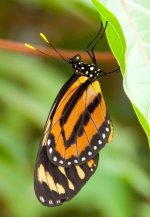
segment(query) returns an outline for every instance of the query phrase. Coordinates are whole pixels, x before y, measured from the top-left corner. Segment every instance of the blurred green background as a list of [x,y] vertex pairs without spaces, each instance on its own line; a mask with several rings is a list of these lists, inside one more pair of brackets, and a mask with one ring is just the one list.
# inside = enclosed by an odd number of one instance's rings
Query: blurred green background
[[[122,77],[120,73],[116,73],[100,80],[103,92],[114,127],[114,136],[113,141],[102,150],[100,156],[100,163],[97,171],[77,196],[69,202],[57,208],[47,208],[42,206],[37,200],[34,193],[33,184],[33,174],[36,155],[46,119],[53,101],[60,88],[73,72],[71,68],[65,62],[12,52],[0,50],[0,217],[61,217],[59,216],[80,217],[146,217],[150,216],[150,168],[149,163],[150,155],[146,136],[138,122],[131,105],[124,92],[122,86]],[[55,47],[65,49],[84,50],[93,35],[98,31],[100,23],[100,18],[90,1],[82,0],[57,0],[53,1],[49,0],[7,0],[5,1],[0,1],[0,38],[21,42],[42,45],[42,42],[39,36],[39,32],[44,32]],[[114,70],[117,66],[109,63],[98,62],[99,66],[106,71]],[[98,44],[97,50],[109,50],[105,37]]]

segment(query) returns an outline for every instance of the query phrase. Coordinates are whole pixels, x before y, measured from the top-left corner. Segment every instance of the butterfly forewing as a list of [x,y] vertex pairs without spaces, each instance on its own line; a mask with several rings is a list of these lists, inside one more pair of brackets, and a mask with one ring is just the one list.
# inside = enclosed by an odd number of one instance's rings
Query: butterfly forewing
[[72,79],[72,83],[66,83],[64,93],[60,92],[49,116],[43,137],[42,143],[44,142],[46,145],[48,158],[56,165],[68,167],[74,164],[79,165],[93,158],[98,152],[107,142],[111,141],[110,135],[112,132],[112,128],[110,118],[108,113],[106,107],[101,91],[100,86],[98,81],[96,80],[92,82],[85,76],[77,76]]

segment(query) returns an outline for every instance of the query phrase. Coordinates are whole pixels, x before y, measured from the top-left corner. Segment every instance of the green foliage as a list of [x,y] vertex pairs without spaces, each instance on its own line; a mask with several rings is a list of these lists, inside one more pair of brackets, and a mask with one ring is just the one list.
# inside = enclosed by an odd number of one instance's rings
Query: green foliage
[[[125,69],[125,62],[126,64],[126,72],[124,78],[124,87],[125,91],[132,103],[137,116],[141,124],[147,135],[150,144],[150,81],[150,65],[149,67],[150,59],[150,48],[149,50],[150,41],[147,30],[150,28],[149,22],[150,16],[150,5],[145,2],[139,0],[135,3],[127,2],[112,2],[111,0],[105,1],[100,1],[104,4],[102,4],[97,0],[92,0],[100,14],[102,18],[103,22],[109,21],[108,29],[106,32],[109,45],[117,60],[124,75]],[[110,11],[112,11],[116,16],[120,22],[124,33],[126,38],[126,50],[125,47],[125,40],[122,33],[120,25],[115,17]],[[107,8],[103,7],[107,4]]]
[[[27,217],[66,216],[125,217],[147,217],[150,212],[150,202],[149,151],[145,144],[147,143],[143,133],[122,90],[122,81],[118,73],[100,80],[103,92],[114,126],[114,137],[112,143],[107,145],[100,153],[100,161],[98,169],[91,179],[76,197],[69,202],[58,208],[47,209],[38,202],[35,196],[33,186],[33,177],[35,160],[39,143],[43,130],[44,124],[54,99],[60,88],[73,72],[64,62],[54,62],[40,58],[4,51],[0,51],[0,146],[0,208],[2,217]],[[98,31],[100,20],[90,1],[57,1],[41,0],[35,1],[23,0],[15,0],[9,5],[7,1],[2,1],[3,6],[1,12],[1,26],[6,39],[14,39],[20,41],[42,45],[36,35],[43,29],[49,33],[52,37],[51,42],[57,46],[55,47],[84,49],[84,44]],[[125,46],[123,39],[120,27],[117,27],[116,36],[119,36],[123,47],[122,52],[124,53]],[[118,60],[118,50],[115,54],[123,71],[124,65],[124,60],[122,55]],[[100,44],[106,49],[106,42],[103,40]],[[107,35],[109,41],[114,40],[113,37]],[[107,10],[103,7],[102,14],[104,10],[108,17]],[[117,21],[113,18],[112,22],[118,25]],[[108,34],[114,30],[110,27]],[[111,72],[112,67],[108,68]],[[68,35],[68,29],[71,29]],[[27,23],[23,23],[27,19]]]
[[[105,7],[96,0],[92,0],[93,4],[95,5],[97,9],[100,14],[103,24],[104,28],[108,20],[108,24],[106,30],[106,34],[109,45],[114,55],[118,62],[121,69],[121,71],[124,75],[125,69],[125,58],[126,44],[124,36],[122,30],[118,21],[114,15]],[[117,40],[117,44],[116,42]]]

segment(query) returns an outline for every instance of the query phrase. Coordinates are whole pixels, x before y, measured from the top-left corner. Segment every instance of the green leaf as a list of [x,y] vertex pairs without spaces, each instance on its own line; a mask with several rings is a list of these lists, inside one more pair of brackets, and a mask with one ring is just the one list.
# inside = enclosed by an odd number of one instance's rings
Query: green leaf
[[[106,25],[106,21],[109,21],[106,30],[106,34],[109,45],[112,51],[120,66],[122,72],[124,73],[125,71],[125,56],[126,44],[124,36],[122,30],[118,21],[114,15],[105,7],[96,0],[92,0],[92,1],[96,7],[96,8],[100,14],[104,26]],[[116,42],[117,40],[117,44]]]
[[144,116],[137,107],[133,104],[132,103],[135,112],[143,128],[147,135],[148,139],[148,143],[150,144],[150,126],[149,126],[147,121]]
[[[98,0],[91,0],[96,7],[101,17],[103,22],[109,21],[108,27],[106,31],[106,35],[111,49],[119,64],[124,78],[123,82],[124,84],[124,89],[132,104],[136,114],[147,136],[150,144],[150,43],[149,32],[150,26],[149,22],[150,16],[150,5],[147,0],[143,2],[139,0],[135,1],[137,2],[129,1],[125,2],[121,1],[101,0],[101,4]],[[125,42],[123,34],[124,33],[126,40],[126,51],[125,48]],[[104,5],[108,7],[106,9]],[[121,26],[123,30],[122,34]],[[117,17],[119,21],[118,24]]]

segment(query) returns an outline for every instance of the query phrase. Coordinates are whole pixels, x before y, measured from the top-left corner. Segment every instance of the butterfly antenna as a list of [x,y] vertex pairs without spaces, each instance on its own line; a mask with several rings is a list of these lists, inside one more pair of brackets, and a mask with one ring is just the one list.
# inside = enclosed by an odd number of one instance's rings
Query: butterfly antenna
[[[66,62],[68,62],[56,49],[48,40],[44,34],[42,33],[40,33],[40,35],[44,40],[47,44],[49,44],[52,49]],[[37,48],[27,43],[24,44],[24,45],[29,48],[33,50],[38,51],[40,53],[44,54],[46,56],[51,57],[51,56]]]
[[48,57],[52,57],[51,56],[42,51],[35,47],[27,43],[24,44],[26,47],[39,52],[40,53],[41,53],[46,56]]
[[62,59],[66,62],[68,62],[57,50],[48,40],[46,36],[42,33],[40,33],[40,35],[46,43],[50,45],[50,46]]

